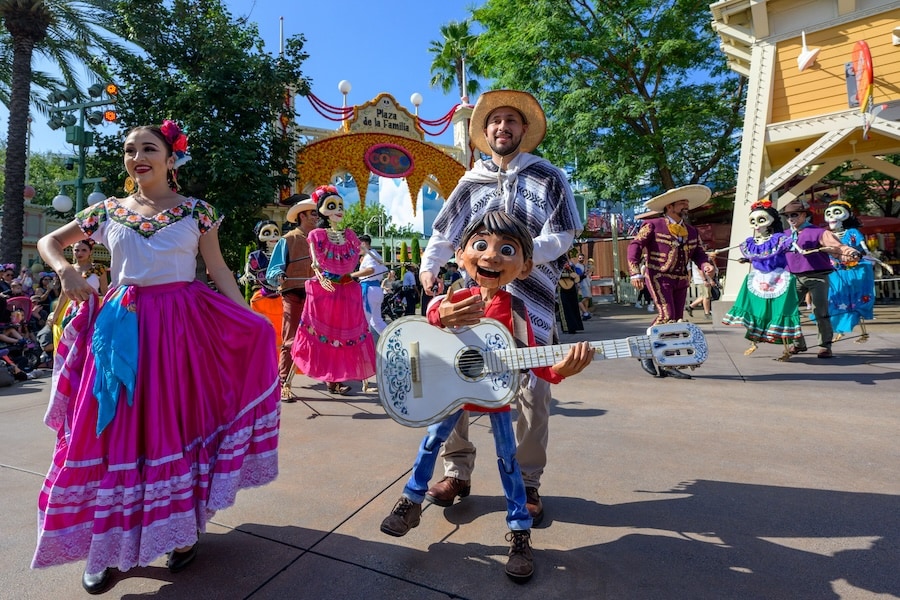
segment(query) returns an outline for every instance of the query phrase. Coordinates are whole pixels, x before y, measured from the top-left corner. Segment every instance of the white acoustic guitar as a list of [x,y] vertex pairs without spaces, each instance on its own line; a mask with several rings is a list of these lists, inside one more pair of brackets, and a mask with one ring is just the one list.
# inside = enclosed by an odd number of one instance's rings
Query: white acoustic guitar
[[[517,348],[513,336],[504,325],[493,319],[485,318],[478,325],[450,330],[433,326],[422,316],[407,316],[391,322],[380,336],[377,348],[377,372],[379,397],[386,411],[397,422],[410,427],[423,427],[439,421],[468,403],[488,408],[499,408],[512,401],[519,387],[522,370],[553,365],[564,358],[573,344]],[[605,341],[590,342],[595,351],[595,359],[649,358],[662,367],[698,366],[706,360],[708,353],[705,337],[698,327],[689,323],[671,323],[651,326],[645,335]]]

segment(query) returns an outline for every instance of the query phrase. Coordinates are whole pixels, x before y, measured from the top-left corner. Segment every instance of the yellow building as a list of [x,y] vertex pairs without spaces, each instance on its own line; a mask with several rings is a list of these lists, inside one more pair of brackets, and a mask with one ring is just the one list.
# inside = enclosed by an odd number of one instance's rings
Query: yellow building
[[[900,168],[882,159],[883,155],[900,153],[900,4],[895,0],[721,0],[710,5],[714,26],[731,69],[746,76],[749,82],[730,245],[737,245],[752,234],[747,218],[750,204],[762,198],[771,197],[779,207],[809,191],[811,187],[844,162],[850,161],[900,179]],[[734,300],[742,278],[730,277],[726,284],[726,299]],[[867,76],[872,78],[871,101],[865,92]]]

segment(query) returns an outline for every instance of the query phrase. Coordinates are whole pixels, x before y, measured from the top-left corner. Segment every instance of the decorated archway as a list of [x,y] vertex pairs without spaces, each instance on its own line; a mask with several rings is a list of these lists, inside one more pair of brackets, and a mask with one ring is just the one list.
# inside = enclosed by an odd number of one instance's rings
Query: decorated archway
[[[297,191],[308,192],[339,174],[348,173],[358,182],[367,182],[370,173],[389,178],[406,178],[414,215],[417,210],[417,195],[424,185],[431,187],[445,199],[465,171],[464,165],[434,146],[423,141],[424,133],[417,117],[399,105],[390,94],[383,93],[371,101],[353,108],[352,117],[348,118],[343,127],[332,135],[310,143],[297,153]],[[365,207],[366,185],[359,185],[360,204]]]

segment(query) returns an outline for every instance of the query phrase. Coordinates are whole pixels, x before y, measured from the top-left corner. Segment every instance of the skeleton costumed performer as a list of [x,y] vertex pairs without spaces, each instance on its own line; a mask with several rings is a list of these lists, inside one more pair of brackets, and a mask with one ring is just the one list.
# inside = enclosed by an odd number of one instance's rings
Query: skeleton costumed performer
[[759,342],[784,345],[784,352],[778,360],[788,360],[791,355],[788,348],[802,338],[797,294],[793,276],[787,270],[787,252],[791,250],[792,238],[783,233],[783,225],[776,209],[768,199],[751,204],[749,221],[755,233],[739,245],[743,257],[742,262],[750,262],[750,268],[733,306],[723,318],[723,324],[745,326],[746,332],[745,337],[752,343],[744,355],[751,355],[756,349]]
[[[704,185],[689,185],[670,190],[646,202],[647,211],[662,213],[662,217],[646,220],[628,247],[627,254],[632,286],[637,290],[648,288],[658,311],[654,324],[683,320],[687,292],[691,284],[690,262],[695,263],[702,271],[711,276],[715,273],[715,268],[710,262],[701,244],[698,230],[684,221],[690,210],[700,207],[708,201],[712,191]],[[657,377],[692,378],[688,374],[673,368],[657,368],[652,359],[643,359],[640,364],[646,372]],[[641,260],[646,254],[646,276],[640,269]]]
[[366,380],[375,374],[375,354],[374,343],[364,314],[361,285],[349,276],[356,268],[360,254],[360,241],[352,229],[337,230],[333,227],[343,219],[344,211],[343,200],[333,185],[319,186],[311,195],[311,200],[315,201],[320,219],[317,228],[307,234],[315,277],[305,283],[307,297],[292,350],[293,361],[307,376],[327,382],[329,392],[344,395],[351,389],[342,382],[352,380]]
[[[866,260],[843,262],[832,255],[831,260],[834,269],[829,276],[829,309],[832,325],[836,340],[851,332],[856,325],[860,325],[861,335],[855,342],[860,343],[868,340],[865,319],[872,320],[875,299],[874,266],[872,262]],[[865,243],[865,237],[858,229],[861,225],[859,221],[851,212],[850,204],[843,200],[833,200],[824,211],[825,220],[830,229],[842,243],[855,249],[865,256],[870,252]]]
[[253,294],[250,301],[251,308],[256,312],[267,318],[272,324],[276,333],[276,344],[281,345],[281,324],[282,306],[277,287],[271,285],[266,279],[266,273],[274,249],[281,237],[281,230],[278,224],[271,220],[260,220],[254,228],[254,233],[257,239],[257,248],[248,255],[244,275],[240,278],[240,283],[251,287]]

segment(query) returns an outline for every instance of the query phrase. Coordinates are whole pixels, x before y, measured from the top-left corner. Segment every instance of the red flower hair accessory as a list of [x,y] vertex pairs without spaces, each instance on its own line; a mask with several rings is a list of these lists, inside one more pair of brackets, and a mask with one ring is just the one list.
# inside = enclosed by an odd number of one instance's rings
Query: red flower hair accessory
[[337,189],[334,185],[324,185],[316,188],[309,198],[319,206],[323,199],[329,196],[340,196],[340,195]]
[[772,208],[772,203],[770,199],[766,199],[761,201],[758,201],[752,204],[750,208],[751,212],[757,210],[763,210]]
[[191,160],[191,156],[187,153],[188,139],[179,126],[173,121],[168,119],[163,121],[160,129],[165,139],[171,146],[174,154],[176,158],[174,168],[176,169],[187,162]]

